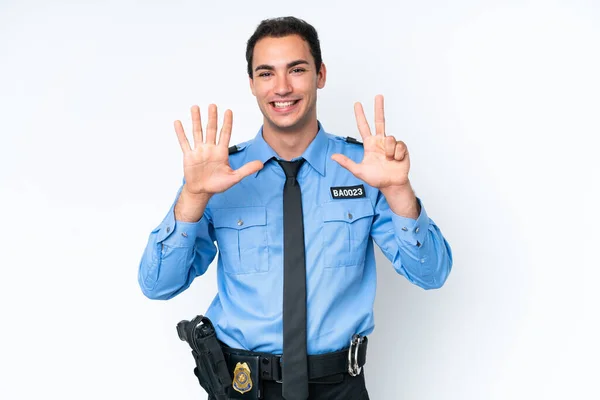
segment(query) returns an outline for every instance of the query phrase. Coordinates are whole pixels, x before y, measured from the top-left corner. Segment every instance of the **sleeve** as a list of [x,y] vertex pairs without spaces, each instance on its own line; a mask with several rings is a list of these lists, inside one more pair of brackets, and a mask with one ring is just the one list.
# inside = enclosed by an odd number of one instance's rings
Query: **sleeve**
[[169,211],[159,226],[151,232],[139,266],[138,277],[138,282],[144,295],[152,299],[170,299],[187,289],[195,278],[205,273],[216,254],[214,229],[210,221],[209,214],[206,210],[199,222],[191,223],[175,221],[174,208],[183,186],[181,186]]
[[391,261],[396,271],[407,278],[410,282],[424,289],[433,289],[440,288],[445,282],[452,268],[452,250],[437,225],[428,216],[422,202],[418,199],[421,210],[417,220],[396,215],[390,208],[383,194],[379,192],[375,208],[375,216],[371,231],[371,235],[376,244],[380,247],[385,256]]

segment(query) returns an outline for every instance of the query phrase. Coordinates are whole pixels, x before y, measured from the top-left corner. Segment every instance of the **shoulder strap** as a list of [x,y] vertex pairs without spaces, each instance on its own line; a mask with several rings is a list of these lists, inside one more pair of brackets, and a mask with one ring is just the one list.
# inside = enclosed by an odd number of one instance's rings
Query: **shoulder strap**
[[345,138],[345,141],[348,143],[357,144],[362,146],[363,144],[363,143],[359,141],[354,138],[348,136],[348,137]]

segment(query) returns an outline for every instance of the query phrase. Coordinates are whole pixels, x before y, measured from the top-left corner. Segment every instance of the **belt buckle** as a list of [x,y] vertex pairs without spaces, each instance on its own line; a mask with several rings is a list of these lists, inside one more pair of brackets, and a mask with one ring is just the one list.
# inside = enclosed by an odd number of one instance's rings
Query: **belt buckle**
[[350,342],[350,346],[348,350],[348,374],[354,377],[360,375],[362,369],[358,363],[358,354],[360,346],[364,341],[365,337],[354,333]]

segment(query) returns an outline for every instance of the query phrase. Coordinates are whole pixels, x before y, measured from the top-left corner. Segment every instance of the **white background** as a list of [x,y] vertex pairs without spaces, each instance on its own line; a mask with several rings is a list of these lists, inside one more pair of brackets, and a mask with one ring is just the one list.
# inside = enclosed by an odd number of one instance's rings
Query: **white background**
[[210,102],[234,111],[233,143],[253,138],[263,120],[248,87],[244,54],[246,41],[262,18],[291,14],[305,19],[318,29],[329,77],[325,88],[319,92],[319,118],[329,133],[359,137],[352,112],[354,101],[362,101],[371,122],[373,96],[385,94],[387,131],[406,142],[412,154],[411,183],[454,249],[454,268],[443,289],[423,292],[398,275],[379,252],[376,330],[371,337],[366,375],[372,399],[599,399],[598,263],[598,172],[596,138],[600,133],[600,4],[596,1],[370,1],[233,2],[173,1],[0,1],[0,308],[0,399],[205,399],[192,372],[193,361],[186,344],[178,340],[174,324],[204,312],[215,294],[215,267],[194,282],[190,290],[167,302],[146,300],[137,286],[137,268],[149,233],[163,219],[182,180],[181,154],[171,123],[180,118],[190,130],[189,107],[197,103],[205,113]]

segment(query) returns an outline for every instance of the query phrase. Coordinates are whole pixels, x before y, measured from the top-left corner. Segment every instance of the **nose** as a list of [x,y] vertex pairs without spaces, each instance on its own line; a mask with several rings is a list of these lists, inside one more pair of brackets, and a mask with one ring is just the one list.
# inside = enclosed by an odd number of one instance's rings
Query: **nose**
[[292,87],[288,78],[288,74],[282,74],[277,77],[275,89],[275,93],[279,96],[285,96],[291,93],[292,91]]

